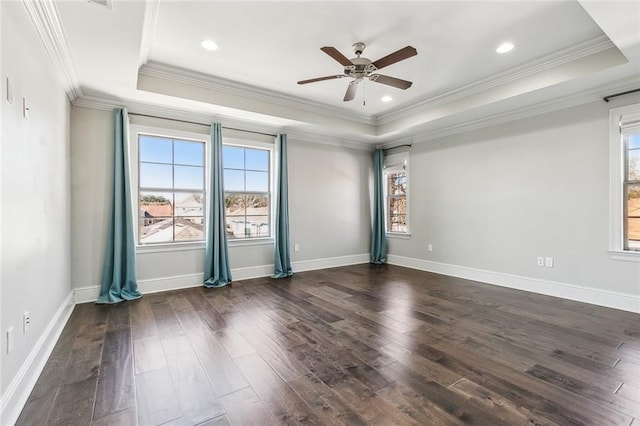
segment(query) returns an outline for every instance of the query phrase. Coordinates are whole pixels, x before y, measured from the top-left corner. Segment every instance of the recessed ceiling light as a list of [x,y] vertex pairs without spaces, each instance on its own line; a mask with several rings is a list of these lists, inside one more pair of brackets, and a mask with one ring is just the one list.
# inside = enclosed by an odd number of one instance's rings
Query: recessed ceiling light
[[383,96],[381,99],[382,102],[390,102],[392,99],[392,97],[387,95],[388,96]]
[[201,42],[201,46],[205,49],[208,50],[213,51],[218,49],[218,45],[212,40],[209,39],[205,39],[205,40]]
[[514,47],[513,43],[509,42],[505,42],[501,44],[496,50],[497,53],[505,53],[511,51]]

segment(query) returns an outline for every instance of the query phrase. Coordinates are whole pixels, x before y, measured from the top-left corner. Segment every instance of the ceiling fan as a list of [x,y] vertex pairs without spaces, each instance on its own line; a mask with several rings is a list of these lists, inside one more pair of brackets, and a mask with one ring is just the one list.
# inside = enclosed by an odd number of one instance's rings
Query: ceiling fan
[[351,59],[346,57],[335,48],[330,46],[321,47],[322,51],[344,66],[344,70],[343,74],[320,77],[306,80],[298,81],[297,84],[305,84],[338,78],[350,77],[354,80],[350,82],[344,97],[343,101],[350,101],[354,99],[358,85],[365,77],[371,81],[379,83],[405,90],[411,86],[412,82],[376,73],[376,71],[383,68],[413,56],[417,55],[417,50],[411,46],[407,46],[375,61],[362,57],[361,56],[366,46],[364,42],[358,42],[352,45],[356,57]]

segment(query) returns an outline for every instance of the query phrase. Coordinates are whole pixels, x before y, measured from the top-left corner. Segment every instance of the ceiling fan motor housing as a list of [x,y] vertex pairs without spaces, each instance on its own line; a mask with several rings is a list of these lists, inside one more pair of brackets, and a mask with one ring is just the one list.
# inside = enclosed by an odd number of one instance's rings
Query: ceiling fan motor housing
[[349,65],[344,67],[344,74],[348,76],[352,77],[356,79],[361,79],[367,77],[377,69],[372,63],[371,59],[358,56],[358,57],[350,59],[353,65]]

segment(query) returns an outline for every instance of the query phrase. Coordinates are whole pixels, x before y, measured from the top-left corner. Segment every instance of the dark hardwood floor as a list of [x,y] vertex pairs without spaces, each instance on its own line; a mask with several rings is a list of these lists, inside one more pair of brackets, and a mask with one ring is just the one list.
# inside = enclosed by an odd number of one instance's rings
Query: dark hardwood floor
[[401,425],[405,424],[560,425],[640,425],[640,315],[392,266],[358,265],[303,273],[284,280],[259,279],[243,281],[221,289],[199,288],[145,295],[142,299],[113,306],[78,304],[18,420],[19,425],[171,425],[364,424]]

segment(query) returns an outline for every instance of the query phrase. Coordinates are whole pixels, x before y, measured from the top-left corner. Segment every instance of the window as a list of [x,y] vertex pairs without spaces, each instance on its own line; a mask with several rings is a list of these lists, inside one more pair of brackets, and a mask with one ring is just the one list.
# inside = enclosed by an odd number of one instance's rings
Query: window
[[138,159],[138,243],[142,245],[158,243],[200,241],[204,240],[205,195],[205,141],[185,139],[151,134],[137,133]]
[[386,230],[388,233],[405,234],[409,233],[408,185],[408,153],[404,153],[386,156],[384,169],[385,199]]
[[625,204],[623,211],[624,219],[624,250],[640,251],[640,128],[627,131],[623,131],[624,168],[623,187],[623,197]]
[[234,240],[267,237],[271,237],[271,216],[270,212],[271,200],[271,148],[225,144],[223,148],[223,160],[226,227],[228,240]]
[[611,184],[611,205],[610,209],[611,225],[610,250],[614,259],[640,261],[640,105],[631,105],[626,107],[617,108],[610,110],[610,162]]

